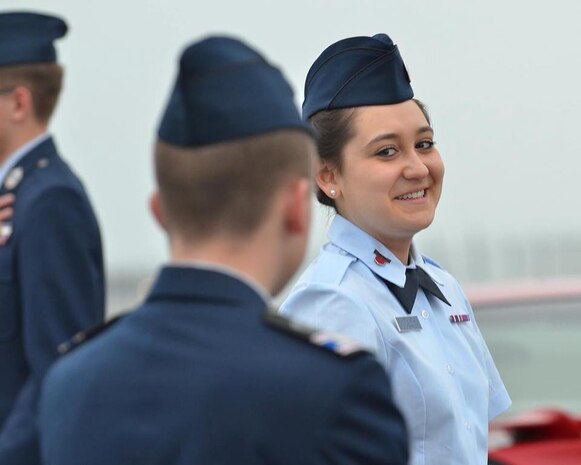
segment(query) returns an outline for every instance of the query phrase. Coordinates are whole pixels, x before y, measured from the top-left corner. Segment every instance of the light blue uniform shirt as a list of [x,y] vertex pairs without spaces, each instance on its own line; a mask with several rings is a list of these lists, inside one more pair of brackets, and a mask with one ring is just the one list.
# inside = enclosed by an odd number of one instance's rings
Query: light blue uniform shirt
[[[430,259],[424,259],[412,245],[410,266],[420,266],[436,283],[451,306],[419,289],[412,313],[408,315],[379,276],[401,287],[405,284],[406,267],[385,246],[338,214],[332,222],[328,235],[330,241],[303,274],[282,306],[281,313],[315,327],[351,335],[375,352],[379,361],[389,373],[396,402],[406,420],[410,439],[411,465],[485,465],[487,461],[488,422],[509,407],[511,401],[475,321],[473,312],[457,281]],[[421,330],[400,333],[394,323],[395,317],[416,316],[421,324]],[[450,316],[468,314],[471,321],[451,324]],[[392,262],[381,265],[375,263],[375,249]]]

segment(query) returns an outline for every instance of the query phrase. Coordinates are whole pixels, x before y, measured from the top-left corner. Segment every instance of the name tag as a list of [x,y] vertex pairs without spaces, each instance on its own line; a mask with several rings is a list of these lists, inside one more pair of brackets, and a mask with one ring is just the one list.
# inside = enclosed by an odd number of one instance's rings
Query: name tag
[[401,333],[413,331],[418,331],[422,329],[421,323],[417,316],[405,316],[401,317],[395,317],[395,325],[398,331]]

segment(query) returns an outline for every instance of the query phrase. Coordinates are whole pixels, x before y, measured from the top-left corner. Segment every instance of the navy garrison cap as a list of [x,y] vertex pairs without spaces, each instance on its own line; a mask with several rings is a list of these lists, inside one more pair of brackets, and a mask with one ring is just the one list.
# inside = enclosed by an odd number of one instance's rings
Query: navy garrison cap
[[303,105],[303,118],[307,120],[319,111],[371,105],[395,104],[414,98],[408,73],[397,47],[386,34],[377,34],[372,37],[353,37],[336,42],[323,51],[311,67],[308,73],[305,85],[305,99]]
[[238,40],[225,37],[211,37],[186,47],[180,59],[178,76],[158,131],[159,139],[174,145],[186,147],[195,147],[247,137],[280,129],[299,129],[310,133],[310,129],[303,122],[295,105],[291,88],[279,70],[271,65],[259,53]]
[[56,62],[56,52],[53,41],[64,36],[67,31],[67,25],[61,18],[30,12],[10,12],[8,13],[0,13],[0,66],[6,66],[35,63],[51,63]]

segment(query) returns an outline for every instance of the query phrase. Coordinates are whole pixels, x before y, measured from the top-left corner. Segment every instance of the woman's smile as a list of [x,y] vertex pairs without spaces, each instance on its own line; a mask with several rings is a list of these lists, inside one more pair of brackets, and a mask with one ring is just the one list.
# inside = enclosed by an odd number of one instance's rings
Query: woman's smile
[[428,188],[422,188],[424,189],[408,192],[399,196],[395,197],[395,200],[410,201],[417,201],[424,200],[426,197],[426,193]]

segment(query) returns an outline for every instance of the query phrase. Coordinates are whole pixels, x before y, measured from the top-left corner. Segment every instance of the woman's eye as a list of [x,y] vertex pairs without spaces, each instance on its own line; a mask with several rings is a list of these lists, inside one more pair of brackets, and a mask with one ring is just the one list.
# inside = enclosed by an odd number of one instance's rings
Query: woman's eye
[[379,155],[383,157],[387,157],[387,158],[391,157],[395,155],[397,151],[396,150],[394,147],[385,147],[377,152],[377,155]]
[[428,150],[435,146],[435,142],[432,140],[421,140],[416,146],[416,148],[423,150]]

